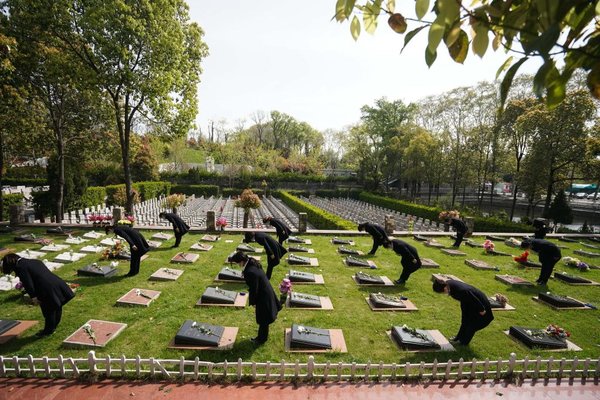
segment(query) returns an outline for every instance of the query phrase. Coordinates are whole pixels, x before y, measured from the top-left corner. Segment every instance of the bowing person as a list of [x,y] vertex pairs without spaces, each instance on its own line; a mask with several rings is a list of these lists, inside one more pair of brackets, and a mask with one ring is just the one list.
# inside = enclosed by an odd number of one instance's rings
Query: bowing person
[[134,276],[139,273],[141,257],[148,252],[150,248],[144,236],[134,229],[126,226],[108,226],[105,230],[107,234],[112,231],[118,236],[124,239],[129,244],[131,257],[130,260],[130,270],[126,276]]
[[288,239],[291,233],[290,228],[285,225],[281,220],[269,216],[263,218],[263,224],[269,224],[276,229],[276,235],[277,233],[279,244],[283,244],[284,241]]
[[536,282],[539,285],[546,285],[548,280],[549,279],[556,264],[562,257],[560,249],[553,243],[542,239],[524,239],[521,243],[521,248],[526,250],[530,249],[538,253],[540,263],[542,264],[540,274]]
[[384,248],[392,248],[395,253],[401,256],[401,264],[403,268],[402,272],[398,280],[393,282],[400,285],[405,284],[411,274],[419,269],[422,265],[422,263],[415,247],[399,239],[395,239],[384,243]]
[[463,345],[468,345],[476,332],[488,326],[494,318],[489,300],[485,294],[475,287],[459,281],[451,280],[443,282],[436,279],[433,283],[433,291],[439,293],[445,293],[449,295],[460,302],[461,310],[461,325],[457,335],[449,340],[452,342],[457,342]]
[[259,326],[257,337],[250,339],[258,346],[268,341],[269,325],[275,321],[278,313],[282,308],[276,294],[262,268],[258,261],[240,251],[238,251],[228,258],[228,262],[236,263],[243,268],[243,277],[248,287],[249,295],[249,304],[255,306],[255,315],[256,321]]
[[191,229],[177,214],[173,213],[168,213],[162,212],[158,215],[161,219],[165,219],[170,222],[173,226],[174,235],[176,239],[175,243],[172,247],[174,248],[179,247],[182,237]]
[[254,241],[262,246],[265,250],[268,259],[266,275],[270,281],[272,275],[272,271],[275,266],[279,265],[281,259],[288,251],[278,242],[268,234],[261,232],[246,232],[244,242],[247,243]]
[[53,334],[61,320],[62,314],[62,307],[74,297],[74,294],[70,287],[60,278],[51,272],[42,261],[33,259],[27,259],[11,253],[3,257],[2,264],[2,273],[7,274],[14,272],[20,280],[25,290],[30,297],[33,305],[39,305],[45,320],[45,325],[44,329],[35,335],[39,337],[47,336]]
[[468,228],[464,221],[458,218],[451,217],[453,218],[447,218],[446,223],[453,227],[455,229],[457,237],[453,246],[458,249],[463,239],[468,230]]
[[365,231],[371,235],[373,239],[373,245],[371,250],[368,254],[374,255],[379,247],[380,245],[384,245],[390,241],[383,227],[377,224],[365,222],[358,225],[358,231],[361,232]]
[[545,220],[540,218],[536,218],[535,220],[534,218],[533,224],[532,224],[535,229],[534,234],[534,238],[537,239],[544,239],[546,235],[547,231],[546,221]]

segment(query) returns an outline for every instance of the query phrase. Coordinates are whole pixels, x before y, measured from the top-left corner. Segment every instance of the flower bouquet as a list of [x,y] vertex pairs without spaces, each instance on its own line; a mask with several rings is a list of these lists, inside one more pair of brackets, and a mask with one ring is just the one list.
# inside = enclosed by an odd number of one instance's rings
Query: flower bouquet
[[555,324],[551,324],[546,327],[546,334],[562,340],[565,340],[572,335],[569,332],[563,328],[562,328]]
[[488,239],[483,243],[483,247],[486,253],[493,252],[495,249],[495,245],[492,241]]
[[164,208],[170,209],[174,209],[186,203],[186,196],[183,194],[172,194],[168,196],[165,199],[163,204]]
[[577,268],[581,271],[588,271],[589,269],[589,265],[584,262],[583,262],[576,258],[572,257],[563,257],[562,261],[568,266]]
[[101,259],[104,260],[108,259],[125,258],[125,259],[130,257],[122,242],[118,240],[111,248],[105,249],[101,255]]
[[133,226],[135,221],[135,218],[131,215],[125,215],[125,217],[124,218],[117,221],[117,223],[118,225]]
[[228,224],[227,220],[225,217],[222,216],[218,218],[217,219],[215,224],[218,229],[219,227],[222,232],[224,229]]
[[505,240],[505,244],[510,247],[519,248],[521,245],[521,241],[518,240],[512,237],[509,238]]
[[508,298],[504,295],[498,293],[494,295],[494,299],[504,308],[508,302]]
[[290,292],[292,291],[292,283],[289,278],[284,278],[280,284],[279,286],[279,290],[282,295],[286,295]]
[[524,263],[528,261],[529,252],[527,250],[520,255],[521,256],[513,257],[514,261],[518,262],[519,263]]

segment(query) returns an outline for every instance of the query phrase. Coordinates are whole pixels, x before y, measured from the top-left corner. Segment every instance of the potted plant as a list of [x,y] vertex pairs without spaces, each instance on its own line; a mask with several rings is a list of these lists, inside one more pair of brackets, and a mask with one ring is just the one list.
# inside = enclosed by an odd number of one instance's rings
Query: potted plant
[[250,210],[259,208],[261,204],[259,197],[250,189],[245,189],[242,193],[240,197],[235,203],[235,207],[239,207],[244,209],[243,228],[247,228],[248,224],[248,220],[250,215]]

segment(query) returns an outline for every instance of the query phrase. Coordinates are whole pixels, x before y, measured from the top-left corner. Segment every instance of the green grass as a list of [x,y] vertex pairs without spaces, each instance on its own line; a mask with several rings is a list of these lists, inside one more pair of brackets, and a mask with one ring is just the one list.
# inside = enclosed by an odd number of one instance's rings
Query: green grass
[[[90,318],[127,323],[128,327],[103,349],[96,349],[98,355],[121,355],[163,358],[198,357],[202,360],[218,361],[243,359],[256,361],[305,360],[309,355],[284,353],[283,330],[295,322],[315,327],[343,329],[348,349],[348,354],[319,354],[314,357],[318,361],[394,362],[471,359],[506,359],[513,351],[517,356],[596,357],[600,354],[598,330],[600,326],[598,311],[557,311],[531,300],[539,288],[512,288],[494,279],[495,271],[477,271],[463,264],[465,257],[449,257],[408,237],[407,242],[415,244],[421,256],[434,259],[441,265],[441,269],[421,269],[412,275],[405,288],[360,288],[350,277],[357,269],[344,266],[340,255],[326,236],[310,236],[320,264],[317,268],[295,268],[324,275],[325,285],[295,285],[297,291],[331,297],[334,311],[308,311],[284,309],[271,327],[270,339],[263,347],[255,348],[248,339],[255,336],[257,327],[252,306],[241,309],[214,307],[194,307],[204,289],[212,283],[227,256],[241,240],[240,234],[224,236],[211,251],[201,254],[200,260],[191,265],[175,266],[168,262],[177,251],[170,249],[173,239],[149,253],[149,258],[142,262],[140,274],[132,279],[122,277],[128,270],[128,263],[121,261],[117,277],[105,279],[76,276],[76,268],[98,260],[97,255],[89,255],[78,263],[63,266],[56,273],[67,281],[81,283],[81,289],[75,298],[64,307],[63,320],[53,336],[39,340],[33,335],[44,324],[39,307],[26,305],[16,291],[0,292],[1,319],[37,319],[41,324],[26,332],[23,336],[4,345],[0,351],[4,355],[84,356],[88,350],[62,348],[62,341]],[[410,353],[399,351],[386,335],[391,326],[406,324],[414,327],[440,330],[447,338],[456,334],[460,321],[459,303],[447,296],[434,293],[431,289],[431,274],[436,272],[453,274],[491,295],[498,292],[506,294],[516,311],[495,313],[495,319],[489,327],[478,333],[468,347],[459,347],[455,353]],[[234,349],[225,352],[207,351],[180,351],[167,349],[167,345],[185,318],[227,326],[240,327]],[[553,353],[526,349],[509,338],[502,332],[512,325],[543,328],[552,322],[572,332],[572,341],[584,349],[580,353],[565,352]],[[371,312],[364,299],[372,291],[406,295],[420,309],[416,312]],[[484,256],[482,250],[464,247],[467,257],[485,260],[498,266],[503,274],[516,274],[534,282],[540,271],[519,269],[509,257]],[[160,297],[148,308],[116,307],[115,301],[133,287],[162,291]],[[600,305],[600,287],[573,286],[551,279],[548,290]],[[380,248],[376,256],[370,257],[380,269],[369,270],[396,280],[400,271],[400,259],[392,251]],[[186,270],[177,282],[148,282],[148,277],[159,268],[169,266]],[[38,245],[13,243],[11,235],[2,235],[0,243],[3,247],[38,249]],[[284,262],[275,269],[271,282],[276,289],[289,267]],[[200,234],[187,234],[183,240],[180,250],[186,250],[200,238]],[[371,245],[370,237],[358,237],[356,248],[368,252]],[[219,284],[221,288],[246,291],[244,284]],[[600,270],[590,270],[585,276],[600,282]],[[581,247],[575,243],[565,243],[571,250],[563,250],[563,257]],[[519,254],[517,250],[496,242],[498,250]],[[556,270],[575,271],[559,263]],[[450,238],[440,238],[440,243],[451,244]],[[55,236],[56,244],[64,240]],[[144,232],[148,238],[152,232]]]

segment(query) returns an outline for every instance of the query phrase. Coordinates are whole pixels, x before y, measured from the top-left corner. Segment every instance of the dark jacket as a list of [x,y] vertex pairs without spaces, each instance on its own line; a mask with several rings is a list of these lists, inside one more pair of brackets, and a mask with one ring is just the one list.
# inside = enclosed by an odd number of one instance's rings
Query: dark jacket
[[466,226],[465,222],[460,219],[456,218],[451,218],[449,224],[454,228],[457,233],[461,233],[463,234],[467,233],[468,229],[467,224]]
[[[475,319],[480,319],[491,322],[494,318],[489,300],[485,294],[478,289],[472,286],[462,282],[448,279],[447,284],[449,288],[449,295],[460,302],[462,314],[462,320],[469,322]],[[486,311],[485,315],[480,315],[480,311]]]
[[[122,238],[127,241],[130,247],[136,246],[137,250],[136,252],[140,255],[147,253],[150,249],[149,245],[143,235],[142,235],[137,231],[132,228],[128,227],[114,227],[114,233]],[[135,252],[131,248],[132,253]]]
[[561,252],[559,248],[553,243],[546,240],[540,239],[531,239],[531,249],[539,254],[539,261],[547,261],[556,260],[561,258]]
[[269,222],[271,226],[273,226],[276,230],[277,236],[282,240],[286,240],[292,232],[289,227],[286,226],[283,222],[278,219],[274,218],[272,218]]
[[175,235],[183,235],[187,233],[190,229],[190,228],[177,214],[171,213],[164,213],[164,217],[170,222],[172,223]]
[[369,223],[363,223],[358,226],[371,235],[375,243],[382,244],[389,239],[383,227],[377,224]]
[[256,306],[255,312],[256,322],[260,325],[269,324],[275,321],[279,310],[282,309],[276,294],[264,272],[256,260],[250,257],[244,268],[243,273],[244,279],[248,287],[249,293],[249,304]]
[[417,265],[421,266],[421,261],[416,248],[409,244],[403,241],[398,239],[391,240],[393,251],[397,254],[401,256],[403,261],[405,260],[411,263],[414,259],[417,261]]
[[68,302],[74,297],[74,293],[64,281],[49,270],[42,261],[31,259],[20,258],[17,263],[14,269],[15,273],[19,278],[22,283],[25,290],[31,298],[37,298],[41,304],[49,308],[59,308]]
[[263,246],[269,259],[271,255],[275,255],[275,260],[278,261],[287,253],[287,250],[272,237],[264,232],[256,232],[254,238],[255,242]]

